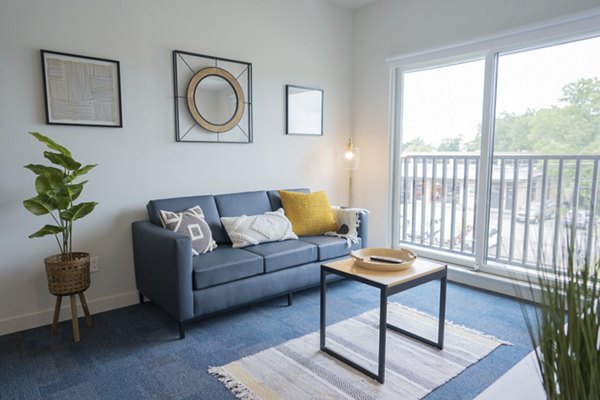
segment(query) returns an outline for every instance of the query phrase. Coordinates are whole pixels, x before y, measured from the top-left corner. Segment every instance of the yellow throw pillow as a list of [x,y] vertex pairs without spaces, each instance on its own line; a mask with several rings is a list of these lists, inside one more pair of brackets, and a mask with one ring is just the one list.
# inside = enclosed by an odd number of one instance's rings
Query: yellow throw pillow
[[326,193],[322,191],[308,194],[296,192],[292,192],[280,190],[279,192],[284,210],[286,215],[291,222],[293,231],[296,235],[301,236],[319,235],[331,231],[337,231],[338,227]]

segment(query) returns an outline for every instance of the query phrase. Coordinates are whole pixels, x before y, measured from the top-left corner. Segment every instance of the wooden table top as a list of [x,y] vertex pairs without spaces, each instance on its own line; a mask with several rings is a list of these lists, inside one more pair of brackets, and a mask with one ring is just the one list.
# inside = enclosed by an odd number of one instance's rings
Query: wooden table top
[[362,267],[357,266],[352,259],[348,259],[330,263],[323,264],[324,266],[344,273],[360,277],[373,282],[391,287],[414,280],[421,277],[441,271],[447,268],[447,265],[419,258],[417,258],[411,267],[404,270],[398,271],[385,272],[366,269]]

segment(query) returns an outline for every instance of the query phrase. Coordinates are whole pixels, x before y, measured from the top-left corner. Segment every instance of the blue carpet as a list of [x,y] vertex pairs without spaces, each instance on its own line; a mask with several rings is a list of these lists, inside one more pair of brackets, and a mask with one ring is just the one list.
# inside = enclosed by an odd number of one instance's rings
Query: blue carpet
[[[94,327],[88,328],[80,318],[81,343],[73,343],[70,321],[60,323],[58,336],[52,337],[48,326],[29,330],[0,337],[0,399],[229,399],[234,398],[216,378],[207,373],[207,367],[225,364],[319,329],[319,292],[317,288],[294,294],[294,305],[285,308],[286,300],[282,297],[188,325],[186,339],[178,340],[177,325],[153,304],[147,303],[93,315]],[[511,342],[514,346],[501,346],[490,355],[430,394],[426,399],[472,399],[528,353],[531,349],[518,302],[510,298],[455,284],[448,283],[446,319]],[[343,281],[328,285],[328,324],[354,316],[378,306],[378,290],[353,282]],[[436,315],[440,283],[432,282],[394,296],[390,300]]]

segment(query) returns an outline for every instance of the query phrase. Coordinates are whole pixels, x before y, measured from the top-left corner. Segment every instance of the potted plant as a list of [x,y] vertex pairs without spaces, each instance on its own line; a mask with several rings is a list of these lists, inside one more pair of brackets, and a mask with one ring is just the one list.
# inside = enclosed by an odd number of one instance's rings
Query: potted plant
[[[74,309],[74,294],[79,294],[89,325],[91,321],[82,293],[90,286],[90,257],[88,253],[80,252],[73,252],[73,222],[82,218],[92,212],[97,204],[96,202],[85,202],[75,203],[81,194],[86,181],[76,182],[79,178],[97,165],[84,165],[74,160],[69,150],[43,135],[37,132],[28,132],[52,151],[44,151],[43,156],[55,166],[36,164],[29,164],[24,167],[36,174],[35,185],[37,195],[23,202],[24,207],[35,215],[50,215],[55,224],[47,224],[37,231],[28,236],[32,238],[54,235],[60,250],[59,254],[48,257],[44,260],[48,279],[49,290],[51,294],[58,296],[52,332],[55,334],[61,296],[66,295],[71,295],[71,304]],[[76,314],[74,314],[74,329]],[[78,340],[78,331],[75,338]]]
[[548,399],[575,399],[588,400],[600,398],[600,260],[598,256],[578,262],[574,249],[574,243],[570,242],[566,249],[566,261],[546,268],[538,268],[537,277],[529,281],[529,295],[533,297],[538,290],[540,304],[532,311],[526,306],[522,307],[527,327],[541,373],[543,386]]

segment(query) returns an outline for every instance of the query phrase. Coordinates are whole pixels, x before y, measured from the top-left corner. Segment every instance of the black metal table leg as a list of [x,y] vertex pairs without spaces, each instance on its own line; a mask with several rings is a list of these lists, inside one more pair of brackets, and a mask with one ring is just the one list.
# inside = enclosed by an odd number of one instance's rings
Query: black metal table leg
[[446,306],[446,295],[447,277],[445,274],[440,280],[440,298],[438,322],[438,347],[441,351],[443,349],[444,341],[445,312]]
[[387,324],[387,328],[427,344],[435,347],[441,350],[443,349],[444,335],[445,318],[446,296],[446,292],[447,278],[444,274],[440,279],[440,293],[439,308],[437,341],[433,341],[431,340],[391,324]]
[[[447,268],[412,280],[395,286],[389,286],[337,270],[322,265],[320,275],[320,350],[352,367],[383,384],[385,380],[386,348],[386,340],[387,328],[398,332],[432,346],[443,349],[446,300]],[[380,289],[380,312],[378,369],[377,374],[347,358],[326,346],[326,276],[329,272],[361,282]],[[387,322],[387,298],[402,291],[415,287],[427,282],[440,279],[439,317],[437,343],[431,340],[388,323]]]
[[384,288],[380,288],[380,313],[379,336],[379,344],[378,367],[378,373],[377,380],[383,384],[385,379],[385,369],[386,347],[386,338],[387,316],[387,290]]
[[322,351],[325,347],[326,339],[326,274],[325,270],[321,267],[320,278],[320,348]]

